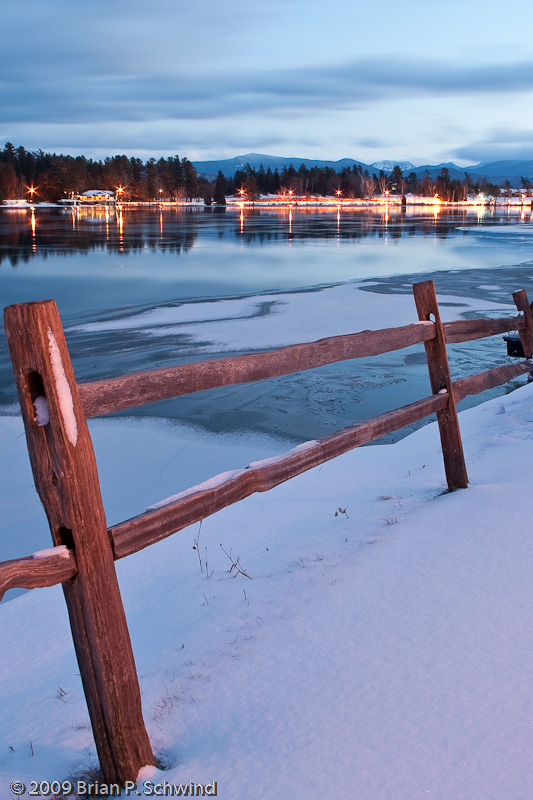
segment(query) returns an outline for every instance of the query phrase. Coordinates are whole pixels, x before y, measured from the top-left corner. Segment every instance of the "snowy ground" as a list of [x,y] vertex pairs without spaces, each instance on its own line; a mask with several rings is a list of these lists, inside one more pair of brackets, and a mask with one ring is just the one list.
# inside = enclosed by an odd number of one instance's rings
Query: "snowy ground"
[[[530,800],[532,733],[530,671],[532,594],[529,577],[531,547],[528,524],[533,433],[532,386],[460,414],[471,488],[447,495],[437,432],[433,424],[394,445],[361,448],[262,495],[256,495],[155,546],[116,563],[141,683],[145,719],[156,754],[169,768],[145,778],[156,782],[217,784],[217,796],[229,800],[350,797],[359,800],[473,800]],[[0,664],[0,799],[12,797],[10,783],[77,777],[97,761],[60,587],[26,593],[0,606],[3,649]],[[416,320],[412,296],[366,292],[351,284],[326,290],[172,306],[77,328],[81,334],[132,332],[153,343],[178,334],[199,355],[207,341],[209,353],[275,346],[366,328],[405,324]],[[147,418],[90,421],[109,525],[213,475],[288,450],[295,442],[259,433],[211,435],[188,425]],[[20,418],[0,415],[0,489],[2,558],[15,558],[50,545],[49,530],[35,491]],[[439,295],[442,316],[515,313],[496,291],[494,301]],[[476,370],[468,353],[455,363],[455,378]],[[317,414],[332,416],[322,391],[317,400]],[[245,575],[235,577],[227,554],[239,559]],[[490,292],[501,287],[484,283],[480,288]]]
[[[533,385],[460,414],[471,487],[447,495],[436,426],[430,425],[393,445],[362,448],[311,471],[266,494],[254,496],[161,543],[116,563],[141,682],[145,719],[155,751],[170,768],[150,776],[152,781],[217,783],[217,796],[226,800],[298,798],[373,800],[528,800],[532,797],[533,699],[531,672],[533,594],[530,576],[533,550],[529,519],[533,452]],[[0,797],[11,797],[10,782],[65,778],[95,763],[94,748],[60,587],[26,593],[0,607],[3,649],[0,661]],[[122,505],[146,505],[170,493],[164,485],[154,498],[157,476],[150,487],[129,468],[125,479],[113,465],[117,452],[134,462],[131,441],[141,432],[143,454],[169,460],[181,432],[158,424],[96,421],[92,423],[108,516],[124,515]],[[15,418],[0,418],[3,452],[16,452],[20,424]],[[250,578],[228,572],[231,564],[219,545],[239,561]],[[269,454],[267,438],[256,441],[255,458]],[[235,456],[248,456],[248,444],[234,440]],[[210,577],[192,546],[197,535]],[[9,508],[13,530],[18,523],[17,507]]]

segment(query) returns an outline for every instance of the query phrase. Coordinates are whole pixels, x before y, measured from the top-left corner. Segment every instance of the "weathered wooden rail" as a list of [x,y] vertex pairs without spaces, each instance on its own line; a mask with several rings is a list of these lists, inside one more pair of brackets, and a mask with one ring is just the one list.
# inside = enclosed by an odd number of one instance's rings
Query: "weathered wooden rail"
[[[0,598],[12,587],[37,588],[62,583],[101,768],[107,782],[134,780],[141,766],[155,761],[142,716],[139,685],[129,635],[113,561],[138,551],[256,492],[265,491],[311,468],[352,449],[435,413],[439,426],[446,479],[450,490],[466,488],[468,482],[456,407],[462,398],[502,384],[533,369],[533,318],[525,290],[513,293],[519,316],[493,320],[479,319],[441,323],[434,285],[431,281],[413,285],[418,321],[410,325],[338,336],[267,352],[212,360],[136,373],[88,383],[76,382],[55,301],[21,304],[5,308],[5,324],[35,483],[50,525],[54,548],[33,556],[0,563]],[[293,449],[279,458],[253,464],[205,487],[196,487],[108,529],[103,509],[96,462],[86,418],[210,388],[267,379],[340,361],[389,352],[419,343],[425,346],[431,390],[430,396]],[[446,345],[490,336],[518,329],[526,359],[452,382],[449,370]]]

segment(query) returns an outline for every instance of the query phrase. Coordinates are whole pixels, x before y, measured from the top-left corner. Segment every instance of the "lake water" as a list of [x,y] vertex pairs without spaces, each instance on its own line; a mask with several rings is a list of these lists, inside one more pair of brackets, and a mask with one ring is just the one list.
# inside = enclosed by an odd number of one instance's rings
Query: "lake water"
[[[255,306],[254,316],[273,314],[277,296],[299,293],[313,299],[309,313],[315,313],[317,289],[358,283],[371,293],[409,295],[413,281],[434,278],[439,294],[477,300],[479,309],[495,313],[493,303],[510,303],[512,291],[524,287],[532,297],[533,224],[530,213],[490,212],[486,209],[372,209],[208,209],[200,208],[152,208],[105,212],[96,208],[75,212],[60,209],[0,210],[0,297],[3,305],[47,298],[57,300],[78,379],[84,380],[188,360],[273,346],[267,338],[250,346],[246,337],[222,348],[205,324],[205,301],[213,302],[211,317],[229,320],[224,298],[265,298]],[[422,347],[373,359],[350,362],[255,385],[227,388],[145,407],[127,414],[152,415],[184,420],[211,431],[246,430],[277,434],[301,442],[430,393]],[[507,361],[501,337],[450,348],[450,360],[456,377]],[[152,309],[183,307],[186,303],[188,325],[176,334],[176,328],[162,328],[150,336],[129,319]],[[16,394],[4,336],[0,341],[0,413],[15,413]],[[100,327],[94,323],[123,320],[122,327]],[[372,327],[387,327],[395,322],[382,317]],[[360,329],[355,314],[352,331]],[[457,317],[464,309],[457,303]],[[195,309],[203,312],[195,321]]]
[[[533,298],[533,226],[529,215],[450,210],[395,210],[245,209],[152,209],[106,215],[96,210],[73,214],[57,209],[29,211],[0,210],[0,305],[50,298],[57,300],[77,378],[86,380],[188,361],[269,348],[358,330],[388,327],[416,320],[411,283],[430,278],[435,280],[443,317],[514,314],[511,292],[524,287]],[[148,505],[220,472],[284,451],[293,446],[430,394],[424,350],[422,345],[373,358],[350,361],[259,383],[213,390],[125,411],[123,422],[91,422],[107,519],[111,524],[141,511]],[[0,560],[18,557],[50,545],[50,533],[32,481],[27,451],[19,422],[9,416],[20,412],[3,328],[0,340]],[[457,378],[509,361],[501,336],[448,347],[452,375]],[[462,407],[492,396],[487,393],[463,402]],[[521,378],[496,392],[504,392],[525,381]],[[22,591],[12,590],[6,600]]]

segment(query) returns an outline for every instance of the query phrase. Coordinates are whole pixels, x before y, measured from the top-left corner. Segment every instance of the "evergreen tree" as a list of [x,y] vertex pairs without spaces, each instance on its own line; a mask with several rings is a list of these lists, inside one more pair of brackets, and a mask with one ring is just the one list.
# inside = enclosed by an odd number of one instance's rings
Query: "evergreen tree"
[[449,171],[446,167],[442,167],[441,171],[438,176],[436,182],[435,187],[435,191],[441,200],[449,201],[451,192],[451,180],[449,175]]
[[11,198],[15,198],[17,193],[17,187],[18,181],[15,169],[12,163],[8,162],[0,162],[0,201]]
[[214,190],[214,201],[217,205],[226,206],[225,187],[225,179],[222,171],[219,171],[216,180]]
[[185,188],[185,195],[191,200],[198,196],[198,180],[196,171],[193,165],[187,158],[182,158],[182,165],[184,174]]
[[243,186],[246,196],[246,198],[253,201],[260,196],[260,189],[256,171],[248,164],[247,164],[244,171],[245,176]]
[[185,196],[185,178],[184,169],[177,154],[173,157],[170,157],[168,160],[171,177],[171,194],[177,201]]
[[406,187],[408,191],[414,194],[416,191],[417,182],[417,178],[416,173],[412,170],[407,177],[406,182]]
[[391,190],[396,194],[404,195],[405,187],[406,182],[403,176],[403,173],[399,165],[395,165],[391,172],[389,181]]

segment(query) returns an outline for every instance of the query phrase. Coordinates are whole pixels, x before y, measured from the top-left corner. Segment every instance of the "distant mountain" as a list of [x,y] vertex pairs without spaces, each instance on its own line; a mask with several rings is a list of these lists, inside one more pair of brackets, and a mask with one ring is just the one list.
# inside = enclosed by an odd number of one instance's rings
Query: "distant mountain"
[[[418,177],[423,177],[427,172],[434,180],[445,167],[448,170],[449,176],[452,180],[457,179],[462,181],[465,177],[465,173],[472,174],[474,173],[474,167],[468,167],[462,168],[451,162],[444,163],[440,163],[437,165],[425,165],[414,168],[414,171]],[[485,174],[476,173],[476,177],[486,177],[490,180]]]
[[360,164],[365,168],[371,168],[361,162],[347,158],[337,161],[315,160],[296,157],[292,158],[253,153],[249,153],[229,159],[209,161],[198,161],[192,162],[199,174],[209,176],[216,176],[220,170],[226,178],[233,176],[236,170],[245,168],[248,163],[252,168],[257,169],[262,165],[266,171],[270,167],[273,172],[276,168],[280,171],[292,164],[296,170],[303,164],[308,168],[317,167],[330,167],[339,172],[346,166],[351,168],[355,164]]
[[467,170],[474,175],[485,175],[494,182],[499,183],[504,183],[507,179],[514,186],[520,187],[521,176],[533,181],[533,160],[502,160],[494,162],[480,164]]
[[482,162],[476,166],[469,168],[472,172],[489,170],[493,174],[503,174],[511,170],[522,173],[526,172],[530,173],[533,168],[533,160],[500,160],[493,162]]
[[426,171],[435,179],[443,167],[447,168],[451,179],[463,180],[466,173],[475,178],[481,179],[485,178],[490,182],[501,186],[508,180],[512,187],[521,188],[521,177],[533,180],[533,160],[502,160],[494,162],[487,162],[465,167],[459,167],[452,162],[435,165],[428,165],[417,167],[415,171],[418,177],[422,177]]
[[382,160],[384,161],[375,162],[370,165],[371,168],[375,170],[382,170],[386,173],[390,173],[395,166],[399,166],[403,173],[406,174],[416,169],[412,163],[408,161],[398,161]]
[[480,179],[486,178],[490,182],[501,185],[508,181],[515,187],[520,187],[522,176],[533,182],[533,160],[510,160],[482,163],[466,167],[460,167],[451,162],[415,167],[410,161],[401,161],[385,160],[369,164],[349,158],[333,161],[273,156],[265,154],[249,153],[234,158],[209,161],[198,161],[192,162],[199,174],[211,178],[215,177],[220,170],[225,177],[231,177],[239,169],[243,169],[248,165],[257,170],[262,165],[265,170],[269,169],[281,171],[284,167],[288,168],[292,164],[296,170],[303,164],[308,168],[317,167],[331,167],[338,173],[344,168],[359,165],[371,174],[377,173],[381,170],[389,174],[396,165],[400,166],[405,176],[414,171],[421,178],[427,171],[435,179],[443,168],[447,169],[451,179],[463,180],[466,173]]

